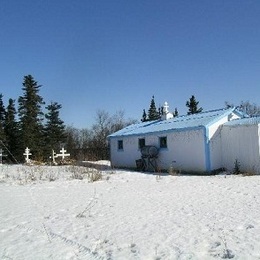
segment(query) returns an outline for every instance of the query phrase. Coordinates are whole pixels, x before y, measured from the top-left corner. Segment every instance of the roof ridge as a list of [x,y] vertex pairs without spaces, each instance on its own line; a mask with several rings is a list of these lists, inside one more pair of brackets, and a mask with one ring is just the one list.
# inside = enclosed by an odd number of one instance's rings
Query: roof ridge
[[[187,114],[185,115],[181,115],[177,117],[182,117],[193,116],[201,114],[210,113],[219,111],[223,111],[228,110],[226,111],[230,110],[234,110],[235,108],[236,107],[233,107],[229,108],[223,108],[215,109],[204,111],[201,112],[188,115]],[[177,118],[176,116],[175,118]]]

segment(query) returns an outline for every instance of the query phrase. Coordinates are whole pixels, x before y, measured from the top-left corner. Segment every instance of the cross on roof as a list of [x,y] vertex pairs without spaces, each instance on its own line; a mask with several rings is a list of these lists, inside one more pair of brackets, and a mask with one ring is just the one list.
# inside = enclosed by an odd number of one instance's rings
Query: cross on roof
[[169,106],[167,102],[165,102],[164,105],[163,109],[164,107],[164,112],[166,113],[170,112],[168,110]]

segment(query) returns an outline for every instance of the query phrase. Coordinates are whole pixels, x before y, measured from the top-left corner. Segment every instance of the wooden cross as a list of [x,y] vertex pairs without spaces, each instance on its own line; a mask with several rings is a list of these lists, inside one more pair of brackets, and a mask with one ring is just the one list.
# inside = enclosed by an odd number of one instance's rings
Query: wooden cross
[[3,161],[2,162],[3,157],[7,157],[7,155],[5,154],[3,154],[3,150],[4,149],[0,148],[0,165],[2,165]]
[[55,152],[56,151],[52,150],[52,156],[49,158],[52,158],[53,164],[56,164],[55,158],[59,157],[58,156]]
[[2,161],[3,151],[4,150],[0,149],[0,165],[2,165]]
[[62,159],[63,161],[66,156],[70,156],[70,154],[65,152],[67,151],[63,148],[60,150],[60,154],[55,155],[58,156],[62,157]]
[[30,153],[30,149],[27,147],[26,146],[25,153],[22,154],[25,156],[26,163],[29,163],[30,161],[30,160],[29,156],[33,154]]

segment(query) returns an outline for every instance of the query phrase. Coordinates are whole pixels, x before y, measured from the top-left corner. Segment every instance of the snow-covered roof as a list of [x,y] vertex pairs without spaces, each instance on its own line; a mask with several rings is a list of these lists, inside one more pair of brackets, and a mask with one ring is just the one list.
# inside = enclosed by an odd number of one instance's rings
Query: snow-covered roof
[[253,125],[260,124],[260,117],[252,117],[250,118],[246,118],[236,119],[225,123],[224,125],[226,126],[230,126],[245,125]]
[[109,137],[115,137],[135,135],[143,135],[156,132],[162,132],[171,130],[175,131],[203,126],[207,126],[217,121],[233,112],[237,113],[238,115],[242,115],[234,108],[230,108],[226,109],[220,109],[203,112],[197,114],[180,116],[167,120],[159,120],[144,122],[136,124],[131,125],[116,132],[110,135]]

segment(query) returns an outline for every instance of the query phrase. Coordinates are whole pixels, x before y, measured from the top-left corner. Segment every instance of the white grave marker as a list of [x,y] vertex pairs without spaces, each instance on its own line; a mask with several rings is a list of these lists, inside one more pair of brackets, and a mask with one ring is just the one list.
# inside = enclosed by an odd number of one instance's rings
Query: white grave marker
[[30,153],[30,149],[27,147],[26,146],[25,153],[22,154],[25,156],[26,163],[29,163],[30,161],[30,160],[29,156],[33,154]]
[[60,150],[60,154],[57,154],[56,157],[59,157],[57,156],[62,157],[62,160],[66,159],[64,158],[71,155],[70,154],[65,152],[67,151],[63,148]]
[[52,150],[52,156],[49,158],[53,158],[52,159],[53,164],[56,164],[55,158],[59,157],[58,156],[55,152],[56,151]]
[[4,149],[0,148],[0,165],[2,165],[3,161],[2,159],[4,159],[2,158],[8,156],[3,154],[3,150]]
[[0,165],[2,165],[2,161],[3,151],[4,150],[0,149]]
[[53,149],[52,151],[52,160],[54,164],[56,163],[55,160],[56,156],[57,157],[55,152],[54,151]]

